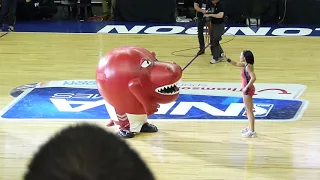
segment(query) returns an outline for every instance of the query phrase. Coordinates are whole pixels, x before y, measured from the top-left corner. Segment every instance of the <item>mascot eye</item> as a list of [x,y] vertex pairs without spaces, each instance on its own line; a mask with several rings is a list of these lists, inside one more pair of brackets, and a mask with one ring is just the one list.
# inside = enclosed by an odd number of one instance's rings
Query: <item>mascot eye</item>
[[146,68],[152,65],[152,61],[148,60],[146,60],[142,62],[141,66],[142,68]]

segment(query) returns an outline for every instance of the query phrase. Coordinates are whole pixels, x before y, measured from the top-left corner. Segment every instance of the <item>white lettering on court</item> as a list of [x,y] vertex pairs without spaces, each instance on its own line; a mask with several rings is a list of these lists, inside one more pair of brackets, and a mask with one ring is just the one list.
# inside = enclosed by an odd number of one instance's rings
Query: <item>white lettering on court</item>
[[242,110],[244,106],[243,104],[239,103],[233,103],[224,111],[223,111],[204,102],[180,102],[176,108],[169,114],[174,115],[184,115],[188,113],[192,107],[194,107],[214,116],[238,116],[239,114]]
[[96,81],[84,81],[78,80],[80,81],[65,81],[63,82],[63,86],[67,85],[68,86],[84,85],[96,85]]
[[[198,33],[197,27],[190,27],[192,28],[188,28],[185,32],[185,34],[192,35],[197,35]],[[204,30],[204,34],[208,34],[207,33],[206,30],[207,32],[207,28],[205,25]],[[227,28],[229,27],[225,27],[225,31]]]
[[[312,29],[306,28],[277,28],[279,29],[275,29],[272,33],[273,35],[280,36],[306,36],[311,34],[312,33]],[[299,31],[295,33],[287,33],[287,31]]]
[[110,119],[114,120],[118,120],[118,118],[114,107],[109,104],[110,103],[105,102],[105,106],[108,113],[110,117]]
[[[105,104],[105,102],[104,100],[94,101],[68,101],[65,99],[58,99],[50,98],[51,101],[59,111],[64,112],[81,112],[85,110],[92,109],[92,108],[100,106]],[[73,104],[76,104],[81,106],[74,107],[70,106]]]
[[[182,32],[186,29],[184,27],[178,26],[155,26],[147,28],[144,32],[148,34],[177,34]],[[158,31],[161,29],[171,29],[168,31]]]
[[165,104],[161,104],[159,109],[158,110],[155,114],[166,114],[173,106],[173,104],[174,106],[176,102],[170,102],[172,103]]
[[[225,111],[219,109],[207,103],[203,102],[180,102],[173,110],[170,114],[173,115],[187,115],[188,113],[193,107],[213,116],[238,116],[242,111],[244,107],[244,103],[231,103]],[[107,111],[111,119],[117,120],[117,116],[114,107],[107,103],[103,100],[93,101],[68,101],[65,99],[60,99],[50,98],[50,100],[54,105],[60,112],[81,112],[87,110],[104,105],[105,105]],[[161,106],[155,114],[162,114],[164,115],[169,113],[170,109],[177,103],[175,102],[165,104],[161,104]],[[255,115],[260,115],[268,113],[268,110],[263,108],[255,106]],[[80,106],[73,107],[70,105],[78,105]]]
[[128,30],[128,28],[124,25],[108,25],[106,26],[97,32],[100,33],[108,33],[112,31],[114,29],[118,32],[116,33],[125,34],[138,34],[141,30],[145,28],[147,26],[140,26],[138,25],[133,27],[132,29]]
[[254,115],[264,115],[262,114],[266,115],[267,112],[268,114],[268,110],[264,108],[262,108],[258,106],[257,107],[254,103],[254,106],[255,110]]
[[194,35],[198,34],[197,27],[192,27],[188,29],[185,31],[185,34]]
[[254,36],[263,36],[267,35],[267,34],[270,30],[272,28],[268,27],[262,27],[257,30],[257,32],[254,32],[251,28],[247,27],[231,27],[224,33],[227,34],[231,34],[235,35],[238,34],[239,31],[243,32],[245,35]]

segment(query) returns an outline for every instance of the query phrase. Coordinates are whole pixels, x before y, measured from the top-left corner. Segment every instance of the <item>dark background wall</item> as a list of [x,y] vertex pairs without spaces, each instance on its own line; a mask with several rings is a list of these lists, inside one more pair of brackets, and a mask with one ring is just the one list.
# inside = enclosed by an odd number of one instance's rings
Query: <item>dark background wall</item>
[[[289,24],[319,24],[320,26],[320,0],[287,0],[286,13],[284,23]],[[283,16],[285,7],[285,0],[279,0],[279,10],[281,17]]]
[[[276,24],[280,22],[282,24],[298,24],[313,25],[320,24],[320,0],[219,0],[226,6],[227,24],[246,24],[245,18],[250,17],[260,17],[261,21],[261,24]],[[149,22],[164,23],[172,23],[177,19],[175,18],[176,12],[179,12],[179,16],[185,16],[192,18],[195,16],[193,6],[193,0],[117,0],[116,11],[116,15],[115,19],[121,21]],[[92,0],[96,2],[92,4],[94,15],[100,16],[103,14],[102,9],[101,0]],[[67,19],[66,14],[66,8],[63,9],[58,3],[58,11],[53,18],[54,20]],[[178,2],[184,2],[184,5],[178,5]]]
[[123,21],[147,22],[152,22],[171,23],[175,22],[175,18],[176,2],[173,0],[117,0],[116,9],[116,20]]
[[[224,3],[226,8],[226,13],[228,17],[228,22],[232,24],[245,24],[245,17],[261,17],[261,24],[275,24],[279,22],[283,24],[320,24],[320,0],[220,0],[220,2]],[[189,8],[193,8],[193,0],[184,0]]]

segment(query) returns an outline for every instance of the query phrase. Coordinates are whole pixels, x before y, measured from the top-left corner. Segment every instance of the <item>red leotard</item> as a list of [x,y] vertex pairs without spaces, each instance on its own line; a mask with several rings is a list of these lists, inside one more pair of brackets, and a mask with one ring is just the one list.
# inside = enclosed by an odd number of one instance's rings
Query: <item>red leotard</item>
[[[251,78],[247,71],[246,70],[247,65],[245,65],[245,67],[243,69],[240,74],[241,74],[242,80],[242,89],[246,87],[249,82]],[[247,89],[248,90],[242,93],[245,95],[253,96],[255,93],[255,86],[253,85],[251,86]]]

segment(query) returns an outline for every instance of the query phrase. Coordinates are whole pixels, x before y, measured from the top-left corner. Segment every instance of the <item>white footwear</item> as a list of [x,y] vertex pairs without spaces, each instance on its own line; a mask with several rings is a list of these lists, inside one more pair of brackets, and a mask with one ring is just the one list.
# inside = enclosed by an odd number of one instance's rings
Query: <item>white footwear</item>
[[219,61],[222,61],[220,62],[225,61],[228,59],[225,53],[222,53],[220,59],[219,57]]
[[240,132],[243,133],[245,133],[251,130],[247,127],[247,128],[242,129]]
[[215,64],[217,61],[214,59],[210,61],[210,64]]
[[225,59],[221,57],[216,61],[219,62],[223,62],[224,60]]
[[9,26],[8,31],[10,32],[14,32],[15,30],[13,26]]
[[253,132],[249,130],[249,131],[243,134],[242,133],[242,137],[249,138],[253,138],[257,137],[257,136],[256,132]]

